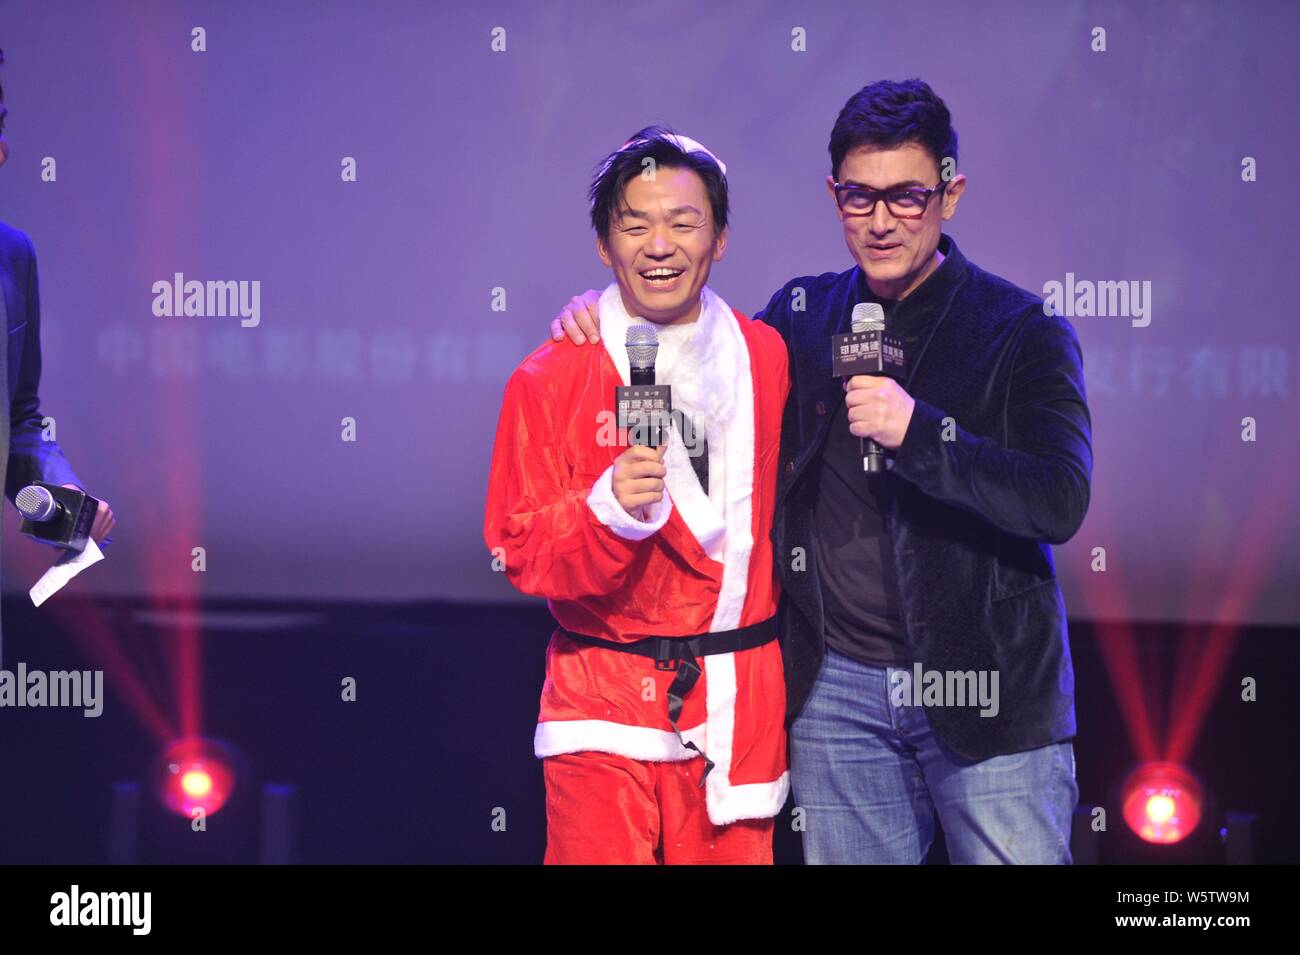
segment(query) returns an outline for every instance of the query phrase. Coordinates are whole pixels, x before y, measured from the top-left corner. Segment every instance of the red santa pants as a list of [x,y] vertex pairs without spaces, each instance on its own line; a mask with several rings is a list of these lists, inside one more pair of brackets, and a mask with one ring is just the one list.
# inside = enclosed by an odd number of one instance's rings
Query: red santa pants
[[772,864],[773,818],[741,820],[721,827],[713,825],[707,815],[704,789],[699,785],[704,766],[703,758],[674,762],[643,761],[604,752],[582,752],[543,758],[548,832],[545,864]]

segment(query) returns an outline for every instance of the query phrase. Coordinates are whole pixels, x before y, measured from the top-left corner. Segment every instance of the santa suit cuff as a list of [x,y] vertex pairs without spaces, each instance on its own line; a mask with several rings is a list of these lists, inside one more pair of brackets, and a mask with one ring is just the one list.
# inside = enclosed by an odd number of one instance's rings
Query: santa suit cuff
[[619,537],[635,541],[643,540],[658,531],[667,521],[672,511],[672,502],[666,486],[661,501],[639,507],[638,511],[647,519],[639,520],[628,513],[618,501],[612,487],[614,465],[611,465],[595,482],[587,499],[587,505],[599,521]]

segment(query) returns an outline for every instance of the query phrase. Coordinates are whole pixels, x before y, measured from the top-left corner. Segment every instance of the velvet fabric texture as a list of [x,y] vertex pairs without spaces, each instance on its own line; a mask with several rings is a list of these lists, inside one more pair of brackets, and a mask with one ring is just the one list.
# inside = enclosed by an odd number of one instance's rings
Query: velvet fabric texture
[[[940,738],[959,756],[973,760],[1038,747],[1074,736],[1073,682],[1064,605],[1049,545],[1067,541],[1081,525],[1090,498],[1091,424],[1085,396],[1080,345],[1068,320],[1045,314],[1042,299],[970,264],[946,234],[939,245],[946,261],[897,307],[925,317],[918,340],[907,352],[905,389],[916,402],[910,425],[889,472],[890,506],[882,514],[891,543],[909,649],[928,671],[999,671],[1001,704],[995,717],[982,717],[977,706],[928,708],[928,714]],[[841,381],[831,376],[831,335],[848,331],[852,308],[864,295],[865,279],[858,267],[845,272],[795,278],[775,294],[758,318],[776,327],[789,346],[791,391],[783,419],[774,549],[785,592],[781,612],[789,720],[800,712],[824,656],[822,601],[813,538],[813,479],[828,424],[844,396]],[[805,554],[806,570],[794,559]]]

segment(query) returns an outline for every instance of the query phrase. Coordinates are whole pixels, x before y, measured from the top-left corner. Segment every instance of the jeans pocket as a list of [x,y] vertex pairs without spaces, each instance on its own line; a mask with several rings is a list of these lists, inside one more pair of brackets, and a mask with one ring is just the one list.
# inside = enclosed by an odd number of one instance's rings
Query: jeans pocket
[[993,756],[975,763],[975,767],[979,772],[993,774],[1015,772],[1024,768],[1034,754],[1032,750],[1022,752]]

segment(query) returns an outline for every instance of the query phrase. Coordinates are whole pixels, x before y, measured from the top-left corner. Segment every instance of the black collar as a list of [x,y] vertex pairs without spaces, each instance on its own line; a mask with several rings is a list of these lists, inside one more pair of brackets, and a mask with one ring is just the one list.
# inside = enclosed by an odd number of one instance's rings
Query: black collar
[[[950,236],[942,233],[938,248],[944,256],[944,262],[909,295],[897,302],[882,299],[873,293],[860,266],[855,266],[853,280],[855,302],[877,302],[884,307],[886,315],[886,328],[908,340],[917,340],[936,317],[945,310],[954,290],[966,278],[968,263]],[[846,331],[850,317],[846,315],[843,319]]]

